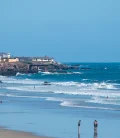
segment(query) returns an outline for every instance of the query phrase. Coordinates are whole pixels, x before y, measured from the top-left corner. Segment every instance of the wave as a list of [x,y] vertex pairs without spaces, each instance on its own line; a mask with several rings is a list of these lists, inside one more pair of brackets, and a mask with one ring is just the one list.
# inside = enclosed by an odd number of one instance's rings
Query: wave
[[63,102],[65,100],[67,99],[62,98],[50,97],[45,98],[47,97],[44,98],[48,101],[54,101]]
[[73,74],[82,74],[84,73],[78,72],[73,72]]
[[33,80],[29,79],[25,78],[27,79],[21,79],[11,78],[13,77],[9,78],[6,77],[6,78],[1,79],[3,83],[16,84],[40,84],[44,82],[39,80]]
[[44,74],[46,75],[50,74],[54,74],[50,72],[43,72],[39,71],[38,73]]
[[111,96],[107,98],[105,97],[101,97],[95,96],[97,97],[92,97],[92,99],[91,100],[87,100],[86,102],[91,103],[100,104],[113,105],[120,105],[120,97],[118,96],[111,97]]
[[94,88],[101,89],[118,89],[116,88],[115,88],[113,84],[109,84],[104,82],[102,83],[93,83]]
[[[118,109],[114,108],[112,108],[97,106],[90,106],[82,105],[84,106],[78,105],[78,104],[76,99],[69,99],[61,98],[51,97],[47,97],[46,100],[52,101],[56,101],[60,102],[61,107],[62,106],[71,107],[84,108],[95,109],[108,110],[120,110],[120,107],[119,109],[117,108]],[[111,104],[115,105],[120,105],[120,101],[119,103],[112,102],[114,103],[111,103]],[[100,102],[99,102],[100,104],[102,103]],[[109,104],[110,104],[110,103],[107,103]],[[80,99],[79,100],[80,102]]]
[[81,79],[84,81],[91,80],[89,79]]
[[18,84],[39,84],[43,82],[39,81],[32,81],[27,79],[25,80],[17,80],[19,81],[13,80],[9,80],[11,81],[6,80],[2,81],[5,83]]
[[65,72],[67,71],[63,72],[43,72],[39,71],[39,74],[46,75],[64,75],[69,74],[67,75],[74,74],[83,74],[80,72]]
[[35,99],[33,98],[38,99],[44,99],[48,101],[58,101],[62,102],[66,99],[57,98],[53,97],[48,97],[34,96],[27,96],[14,94],[0,93],[0,96],[15,97],[16,98],[31,98]]
[[[36,98],[36,99],[40,98],[44,99],[43,98],[48,101],[52,101],[56,102],[54,101],[60,102],[60,105],[63,106],[72,107],[87,108],[104,109],[108,110],[112,109],[110,110],[115,110],[117,109],[112,108],[92,106],[86,106],[85,102],[86,103],[93,103],[97,104],[112,105],[120,105],[120,94],[118,93],[111,93],[110,91],[109,95],[109,97],[107,100],[106,95],[108,95],[108,93],[106,94],[105,90],[102,94],[100,91],[94,92],[89,93],[91,92],[86,93],[88,92],[80,92],[79,95],[84,95],[88,96],[88,95],[92,96],[92,99],[88,99],[87,97],[87,99],[83,98],[83,99],[78,98],[78,99],[73,97],[69,98],[65,97],[64,98],[56,97],[45,97],[29,95],[30,94],[26,95],[17,95],[17,93],[13,91],[10,95],[10,93],[4,93],[6,92],[0,93],[0,96],[14,97],[19,98]],[[36,90],[32,89],[29,91],[34,92],[32,91],[37,92],[41,92],[41,91],[45,93],[44,89],[42,90]],[[66,94],[75,95],[77,94],[78,96],[78,93],[72,92],[66,92]],[[16,90],[21,90],[25,92],[25,89],[16,88],[18,89]],[[84,106],[81,106],[81,102],[85,104]],[[61,92],[53,92],[56,93],[60,94]],[[63,93],[65,94],[65,92],[62,92]],[[27,88],[26,90],[28,90]],[[47,90],[46,92],[48,92]]]
[[[95,90],[99,89],[108,90],[116,90],[120,89],[120,84],[115,83],[101,82],[103,83],[95,82],[94,83],[92,82],[93,83],[83,82],[67,81],[61,82],[57,82],[53,81],[55,82],[51,82],[52,87],[53,86],[57,85],[55,86],[64,86],[62,87],[69,86],[73,86],[77,88],[75,89],[90,90]],[[40,84],[38,85],[44,84],[42,83],[46,80],[42,81],[44,80],[36,80],[25,78],[27,79],[17,79],[13,77],[5,77],[1,76],[3,77],[0,76],[0,77],[2,81],[2,82],[6,83],[15,84],[22,84],[26,85],[27,84],[36,85]],[[87,80],[89,79],[85,79],[83,80]]]
[[22,76],[27,74],[17,72],[16,75],[17,76]]
[[15,97],[16,98],[27,98],[40,99],[46,99],[46,97],[34,96],[28,96],[20,95],[12,94],[0,93],[0,96]]
[[118,91],[110,90],[101,90],[97,89],[99,90],[87,89],[81,89],[83,88],[79,89],[77,88],[72,86],[66,87],[66,86],[64,87],[51,85],[47,86],[42,85],[38,85],[37,87],[36,85],[34,89],[34,86],[17,86],[13,87],[13,86],[8,87],[8,86],[3,88],[7,89],[12,90],[31,92],[35,92],[50,93],[62,94],[69,95],[78,95],[91,96],[95,96],[95,97],[99,96],[104,97],[106,98],[107,96],[111,97],[115,98],[113,97],[119,97],[120,99],[120,93]]
[[63,102],[59,105],[68,107],[72,107],[76,108],[74,107],[78,108],[82,108],[93,109],[106,110],[118,110],[116,111],[120,110],[119,108],[115,109],[117,108],[112,108],[102,107],[88,106],[74,105],[73,103],[66,101]]
[[102,89],[106,89],[111,90],[109,89],[114,90],[118,89],[119,88],[115,87],[115,84],[105,83],[106,82],[100,83],[82,83],[76,82],[70,81],[72,82],[57,82],[53,84],[64,86],[75,86],[81,89],[86,90],[93,90]]
[[5,76],[1,76],[0,74],[0,79],[8,78]]

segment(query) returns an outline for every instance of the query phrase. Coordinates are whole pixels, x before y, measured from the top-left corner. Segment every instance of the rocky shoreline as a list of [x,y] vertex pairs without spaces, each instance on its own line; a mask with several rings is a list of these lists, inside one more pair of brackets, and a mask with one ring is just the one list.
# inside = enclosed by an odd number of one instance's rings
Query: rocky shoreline
[[52,64],[42,64],[38,62],[19,62],[13,63],[3,62],[5,63],[0,63],[0,75],[5,76],[15,76],[18,72],[21,73],[26,73],[24,74],[33,73],[38,73],[39,71],[44,72],[48,71],[51,72],[59,72],[57,73],[61,72],[65,73],[68,70],[75,69],[79,69],[79,67],[77,66],[69,66],[65,64],[60,64],[56,63]]

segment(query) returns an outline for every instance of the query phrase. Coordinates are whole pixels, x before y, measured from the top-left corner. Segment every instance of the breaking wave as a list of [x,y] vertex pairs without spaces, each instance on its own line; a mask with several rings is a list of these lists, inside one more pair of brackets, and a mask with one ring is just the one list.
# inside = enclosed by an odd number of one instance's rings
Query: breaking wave
[[74,105],[73,103],[66,101],[63,102],[59,105],[63,106],[70,107],[82,108],[93,109],[106,110],[120,110],[118,107],[118,109],[112,108],[102,107],[88,106]]
[[43,72],[39,71],[39,74],[44,75],[64,75],[67,74],[65,75],[69,74],[67,75],[74,74],[83,74],[80,72]]

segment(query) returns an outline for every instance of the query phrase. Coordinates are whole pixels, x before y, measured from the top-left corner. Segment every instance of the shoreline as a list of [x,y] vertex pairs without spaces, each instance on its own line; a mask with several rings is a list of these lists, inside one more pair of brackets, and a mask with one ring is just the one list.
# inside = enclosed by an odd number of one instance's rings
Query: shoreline
[[49,63],[33,62],[19,62],[21,61],[13,63],[6,62],[0,63],[0,75],[5,76],[15,76],[19,71],[19,73],[23,73],[27,74],[32,73],[30,74],[38,73],[40,69],[43,72],[47,71],[50,72],[59,72],[57,73],[65,72],[69,70],[75,69],[79,70],[79,66],[77,65],[71,65],[71,66],[64,64],[58,64],[57,62],[53,63]]
[[18,131],[14,130],[13,130],[6,128],[0,126],[0,137],[5,138],[49,138],[51,137],[44,136],[40,136],[35,134],[31,132]]

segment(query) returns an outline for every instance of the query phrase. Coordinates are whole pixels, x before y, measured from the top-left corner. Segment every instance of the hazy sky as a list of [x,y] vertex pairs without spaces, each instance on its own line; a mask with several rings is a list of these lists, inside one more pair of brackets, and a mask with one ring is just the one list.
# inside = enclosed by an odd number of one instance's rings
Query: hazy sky
[[114,62],[112,61],[120,62],[120,7],[120,0],[0,0],[0,52],[10,52],[14,55],[25,56],[42,56],[44,55],[53,56],[56,60],[61,61],[100,62]]

